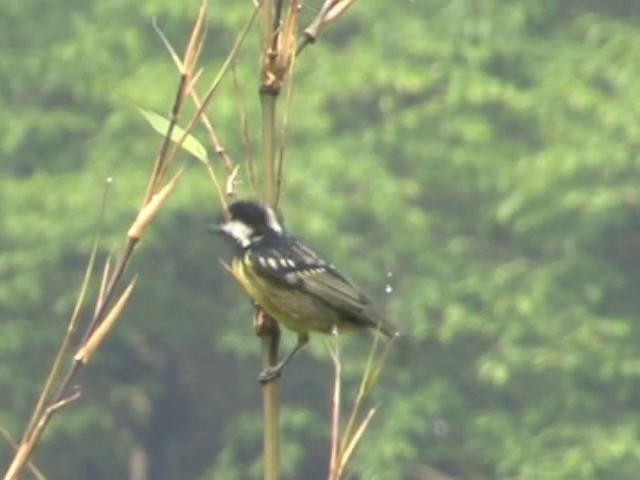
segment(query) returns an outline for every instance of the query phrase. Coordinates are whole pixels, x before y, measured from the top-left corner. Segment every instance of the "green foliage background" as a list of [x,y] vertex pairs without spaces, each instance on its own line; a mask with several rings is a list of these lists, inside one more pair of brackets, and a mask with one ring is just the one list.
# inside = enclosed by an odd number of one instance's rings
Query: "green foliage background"
[[[381,299],[404,333],[375,396],[380,408],[352,466],[355,479],[427,478],[434,470],[455,479],[633,479],[640,465],[640,342],[638,284],[640,277],[640,4],[635,1],[420,0],[396,2],[362,1],[298,59],[283,207],[290,226]],[[116,249],[140,199],[159,140],[131,105],[167,113],[177,81],[174,68],[150,23],[154,17],[171,40],[184,45],[198,2],[157,1],[29,1],[0,3],[0,355],[0,424],[18,437],[26,421],[73,304],[92,239],[105,178],[113,176],[102,253]],[[147,458],[150,480],[258,478],[261,440],[258,342],[251,333],[250,306],[218,264],[229,250],[204,230],[219,209],[204,170],[193,164],[140,250],[131,270],[141,274],[134,298],[110,340],[82,380],[83,400],[55,419],[34,460],[50,478],[130,479],[133,458]],[[325,341],[317,337],[311,348],[290,367],[282,381],[284,478],[324,478],[328,461],[328,420],[332,374]],[[211,78],[250,12],[250,2],[224,2],[210,1],[205,77]],[[245,154],[238,119],[238,98],[229,81],[208,110],[229,153],[239,162]],[[254,141],[258,131],[256,38],[251,38],[236,68]],[[369,347],[365,339],[350,339],[343,342],[348,392],[353,392]],[[303,17],[311,20],[321,1],[304,4]],[[11,452],[2,444],[0,462],[7,463]],[[382,295],[388,281],[394,292]]]

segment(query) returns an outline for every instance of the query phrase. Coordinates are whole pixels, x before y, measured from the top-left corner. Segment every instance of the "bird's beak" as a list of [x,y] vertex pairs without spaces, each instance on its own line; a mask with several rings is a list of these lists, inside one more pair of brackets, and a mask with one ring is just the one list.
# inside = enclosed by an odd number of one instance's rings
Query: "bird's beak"
[[212,224],[207,227],[207,232],[211,234],[219,235],[221,234],[225,234],[225,225],[223,224]]

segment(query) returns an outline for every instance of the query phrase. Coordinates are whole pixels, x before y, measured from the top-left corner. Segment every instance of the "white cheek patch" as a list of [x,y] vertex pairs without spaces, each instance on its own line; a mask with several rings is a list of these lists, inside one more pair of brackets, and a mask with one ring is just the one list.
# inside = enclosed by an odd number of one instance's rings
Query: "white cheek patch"
[[283,234],[283,227],[279,222],[275,213],[271,208],[266,208],[266,222],[268,227],[274,231],[279,234]]
[[222,228],[225,233],[237,241],[242,247],[246,247],[250,245],[253,232],[251,228],[244,223],[235,220],[231,220],[225,224]]

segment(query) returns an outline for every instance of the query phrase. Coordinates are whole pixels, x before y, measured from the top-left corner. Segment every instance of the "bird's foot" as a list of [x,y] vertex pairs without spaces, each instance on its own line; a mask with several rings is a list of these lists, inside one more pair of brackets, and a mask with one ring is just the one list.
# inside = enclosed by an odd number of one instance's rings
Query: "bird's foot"
[[278,365],[273,367],[267,368],[260,372],[258,379],[261,384],[265,384],[276,379],[280,377],[282,369],[280,365]]

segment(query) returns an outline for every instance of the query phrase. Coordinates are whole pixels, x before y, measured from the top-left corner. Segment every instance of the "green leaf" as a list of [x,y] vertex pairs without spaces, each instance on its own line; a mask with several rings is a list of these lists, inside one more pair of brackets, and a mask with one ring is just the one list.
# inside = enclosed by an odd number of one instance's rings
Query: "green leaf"
[[[204,163],[208,163],[208,159],[205,147],[191,134],[187,134],[184,138],[184,142],[179,146]],[[139,111],[155,131],[164,136],[168,130],[170,123],[167,119],[155,112],[137,107]],[[171,136],[171,140],[175,143],[179,142],[185,134],[185,130],[176,124],[173,128]]]

